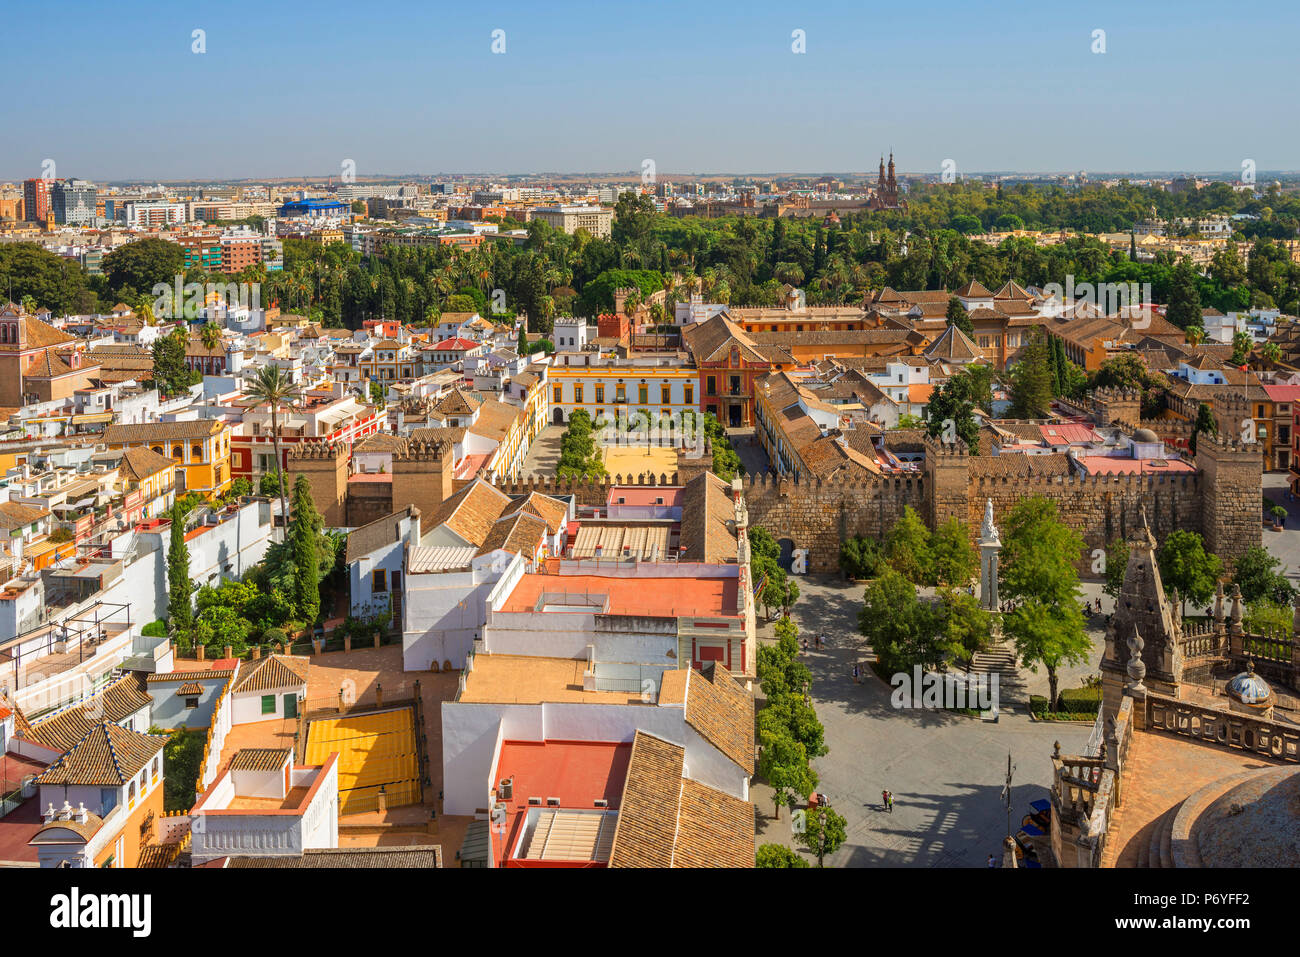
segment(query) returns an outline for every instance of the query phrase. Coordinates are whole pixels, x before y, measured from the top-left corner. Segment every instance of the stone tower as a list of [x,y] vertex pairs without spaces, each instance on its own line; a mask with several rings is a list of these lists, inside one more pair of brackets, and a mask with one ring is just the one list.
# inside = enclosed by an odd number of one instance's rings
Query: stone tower
[[[1183,673],[1183,659],[1179,643],[1182,636],[1181,624],[1176,610],[1166,596],[1155,555],[1156,543],[1143,509],[1141,523],[1128,540],[1129,554],[1123,585],[1116,604],[1116,611],[1106,629],[1106,644],[1100,667],[1103,687],[1103,705],[1108,716],[1117,714],[1126,680],[1135,671],[1140,671],[1148,689],[1154,693],[1176,697]],[[1142,660],[1130,666],[1130,659],[1136,646]]]
[[397,510],[413,504],[421,511],[428,528],[432,528],[432,519],[442,502],[453,493],[453,449],[446,440],[424,441],[408,440],[405,449],[394,449],[392,461],[392,509]]
[[346,527],[346,500],[350,461],[350,450],[346,444],[336,442],[310,441],[296,444],[287,451],[286,493],[290,493],[297,474],[305,475],[310,485],[314,505],[321,514],[325,527]]
[[925,453],[924,470],[930,514],[923,516],[933,530],[952,518],[956,518],[963,523],[969,522],[969,457],[965,444],[960,441],[951,445],[944,444],[928,435],[924,440]]
[[1262,445],[1237,441],[1239,434],[1222,434],[1218,438],[1201,434],[1197,444],[1196,464],[1201,473],[1202,489],[1202,533],[1206,550],[1218,555],[1228,566],[1249,547],[1261,545],[1260,492],[1262,481]]
[[1141,401],[1140,392],[1135,389],[1111,388],[1099,388],[1092,393],[1094,426],[1106,427],[1118,422],[1137,427],[1141,418]]

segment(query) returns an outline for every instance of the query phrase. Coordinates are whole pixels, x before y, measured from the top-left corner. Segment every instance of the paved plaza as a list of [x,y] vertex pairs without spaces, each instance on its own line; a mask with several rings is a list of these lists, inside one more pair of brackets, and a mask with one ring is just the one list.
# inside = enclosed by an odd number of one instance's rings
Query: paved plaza
[[[1065,753],[1083,749],[1092,726],[1033,722],[1022,712],[1002,715],[996,724],[947,712],[896,710],[890,705],[890,688],[869,671],[856,684],[850,675],[854,661],[867,657],[855,620],[861,603],[861,586],[821,575],[800,580],[801,596],[793,613],[803,635],[825,634],[829,640],[825,650],[811,650],[803,657],[813,674],[812,696],[831,753],[812,762],[820,778],[819,788],[847,821],[848,842],[825,862],[829,866],[935,866],[984,867],[989,853],[999,853],[1007,822],[1001,792],[1009,749],[1016,769],[1013,784],[1013,827],[1029,810],[1030,801],[1048,796],[1053,742],[1059,740]],[[788,810],[775,822],[770,789],[760,784],[753,789],[758,843],[777,842],[793,845]],[[893,814],[881,810],[879,793],[886,787],[896,795]],[[763,634],[771,635],[771,625],[762,625]]]

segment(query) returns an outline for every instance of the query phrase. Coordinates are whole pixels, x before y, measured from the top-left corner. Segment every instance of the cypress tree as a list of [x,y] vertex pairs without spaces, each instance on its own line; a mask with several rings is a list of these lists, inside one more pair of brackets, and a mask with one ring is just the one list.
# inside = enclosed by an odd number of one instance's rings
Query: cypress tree
[[185,540],[184,512],[179,502],[175,502],[172,509],[168,556],[167,560],[169,592],[168,601],[168,615],[170,623],[178,635],[186,635],[193,626],[192,599],[193,584],[190,579],[188,547]]
[[293,604],[300,619],[309,625],[314,623],[319,613],[320,603],[320,552],[319,543],[323,522],[312,501],[310,485],[305,475],[298,475],[294,485],[289,536],[293,566]]

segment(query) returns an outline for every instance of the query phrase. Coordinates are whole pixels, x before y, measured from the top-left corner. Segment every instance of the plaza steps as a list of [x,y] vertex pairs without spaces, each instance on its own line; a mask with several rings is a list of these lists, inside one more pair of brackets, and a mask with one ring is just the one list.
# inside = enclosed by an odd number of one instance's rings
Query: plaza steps
[[1001,643],[976,654],[972,661],[970,672],[991,675],[995,673],[999,676],[999,697],[1004,704],[1027,702],[1028,698],[1024,681],[1020,675],[1014,651],[1010,643]]

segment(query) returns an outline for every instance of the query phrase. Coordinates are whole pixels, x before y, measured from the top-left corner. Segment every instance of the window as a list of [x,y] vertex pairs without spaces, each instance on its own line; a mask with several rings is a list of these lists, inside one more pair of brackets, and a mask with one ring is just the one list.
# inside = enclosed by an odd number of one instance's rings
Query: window
[[553,402],[558,404],[562,402],[562,385],[556,385],[553,389]]
[[730,376],[730,390],[733,395],[738,394],[741,390],[741,385],[740,387],[741,380],[739,376]]
[[192,457],[196,459],[201,459],[203,454],[202,446],[198,443],[192,444],[191,453]]
[[694,388],[693,384],[687,384],[684,388],[684,403],[690,405],[694,403]]
[[188,709],[193,709],[198,707],[200,697],[192,695],[185,698],[185,707]]
[[706,395],[713,396],[717,394],[716,387],[716,376],[708,376],[706,379]]
[[584,387],[581,385],[574,385],[574,403],[582,403],[584,400]]
[[261,698],[261,714],[276,714],[276,695],[263,695]]
[[616,393],[615,402],[617,403],[626,402],[626,386],[621,383],[616,386]]
[[387,592],[387,575],[385,569],[377,569],[372,572],[372,592]]
[[671,388],[668,384],[661,385],[661,401],[663,404],[667,404],[671,403]]
[[595,385],[595,402],[599,404],[604,402],[604,385]]
[[639,403],[644,404],[648,403],[648,387],[644,382],[638,385],[638,399]]

